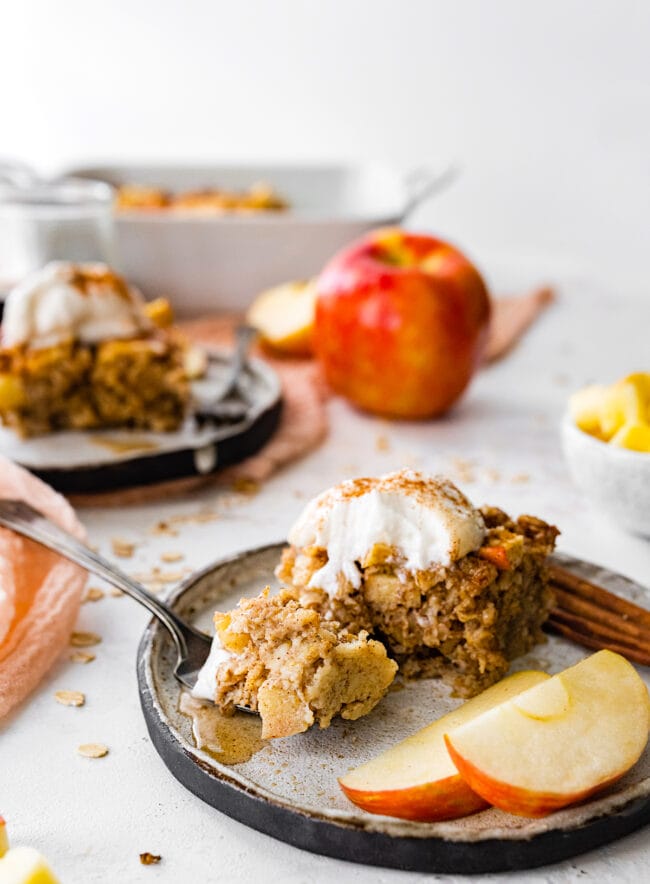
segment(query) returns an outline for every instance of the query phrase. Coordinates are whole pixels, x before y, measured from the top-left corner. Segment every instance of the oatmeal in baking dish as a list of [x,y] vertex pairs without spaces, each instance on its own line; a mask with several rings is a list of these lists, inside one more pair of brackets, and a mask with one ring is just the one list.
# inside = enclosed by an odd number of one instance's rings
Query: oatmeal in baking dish
[[292,529],[277,575],[300,603],[354,633],[364,631],[383,642],[405,676],[442,676],[460,696],[472,696],[504,676],[511,661],[544,640],[541,628],[553,604],[545,564],[559,531],[540,519],[525,515],[514,520],[496,507],[477,508],[447,479],[404,470],[386,476],[346,481],[311,501]]
[[189,375],[203,371],[203,360],[171,326],[172,308],[162,299],[145,304],[138,290],[104,264],[75,264],[68,262],[52,262],[20,283],[7,297],[0,340],[0,420],[25,438],[58,430],[122,427],[169,431],[179,428],[189,404]]
[[218,215],[230,213],[247,214],[282,211],[288,208],[288,204],[274,189],[264,182],[258,182],[246,190],[236,191],[210,187],[189,191],[173,192],[160,188],[137,184],[124,184],[118,188],[115,204],[117,212],[158,211],[169,213],[186,213],[196,215]]

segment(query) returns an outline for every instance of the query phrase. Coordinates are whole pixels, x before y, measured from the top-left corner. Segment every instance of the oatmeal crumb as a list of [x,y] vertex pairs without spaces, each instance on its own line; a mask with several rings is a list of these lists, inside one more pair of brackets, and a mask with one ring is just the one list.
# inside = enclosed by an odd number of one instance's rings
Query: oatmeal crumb
[[180,561],[184,558],[184,554],[180,552],[171,551],[167,551],[160,554],[161,560],[167,563],[174,563]]
[[520,473],[513,476],[511,480],[513,484],[523,484],[529,482],[531,477],[528,473]]
[[85,703],[85,696],[81,691],[59,690],[54,695],[57,702],[65,706],[82,707]]
[[95,654],[87,652],[79,651],[71,653],[69,658],[71,662],[83,664],[89,663],[95,660],[96,658]]
[[124,594],[122,590],[116,588],[112,588],[110,592],[111,597],[117,598],[121,598]]
[[106,756],[109,752],[108,747],[100,743],[89,743],[79,745],[77,750],[80,755],[90,758],[100,758]]
[[166,521],[160,521],[151,529],[151,533],[155,535],[161,535],[177,537],[179,532],[174,528]]
[[161,855],[155,855],[149,852],[144,852],[139,855],[141,864],[145,865],[158,864],[161,860]]
[[117,538],[112,538],[111,542],[113,554],[122,558],[129,558],[133,556],[135,550],[136,544],[132,542]]
[[74,631],[70,637],[70,645],[74,647],[87,647],[96,645],[101,642],[101,637],[95,633],[91,632]]
[[234,491],[240,494],[253,495],[258,493],[260,488],[260,483],[253,479],[246,477],[240,477],[235,479],[232,486]]
[[86,602],[95,602],[100,600],[104,598],[105,594],[103,590],[97,587],[89,587],[86,592],[83,601]]

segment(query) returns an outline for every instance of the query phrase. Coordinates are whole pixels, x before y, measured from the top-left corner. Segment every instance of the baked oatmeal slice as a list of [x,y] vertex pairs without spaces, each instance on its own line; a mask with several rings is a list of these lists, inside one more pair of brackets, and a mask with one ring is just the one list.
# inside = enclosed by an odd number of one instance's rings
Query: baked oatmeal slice
[[303,732],[317,722],[322,729],[328,727],[335,715],[354,720],[370,712],[386,692],[393,680],[397,667],[380,642],[370,639],[364,631],[353,635],[334,621],[325,621],[317,611],[300,605],[292,591],[284,590],[273,596],[267,587],[258,597],[241,600],[237,608],[227,613],[215,613],[216,641],[227,653],[216,670],[214,702],[225,712],[232,712],[236,706],[245,706],[259,712],[263,725],[262,738],[284,737]]
[[[307,508],[289,538],[309,541],[286,548],[276,575],[292,589],[302,604],[354,631],[365,630],[384,643],[405,676],[439,676],[448,681],[459,696],[473,696],[505,675],[511,661],[544,640],[541,628],[553,604],[544,563],[554,546],[557,529],[534,517],[524,516],[515,521],[496,508],[475,509],[450,481],[403,471],[382,478],[347,481]],[[355,524],[363,531],[362,548],[349,543],[348,534]]]
[[7,298],[0,347],[0,420],[25,438],[58,430],[127,427],[165,431],[177,430],[186,415],[190,396],[188,362],[195,352],[178,332],[171,328],[171,309],[163,299],[145,304],[138,291],[104,265],[54,262],[16,287]]

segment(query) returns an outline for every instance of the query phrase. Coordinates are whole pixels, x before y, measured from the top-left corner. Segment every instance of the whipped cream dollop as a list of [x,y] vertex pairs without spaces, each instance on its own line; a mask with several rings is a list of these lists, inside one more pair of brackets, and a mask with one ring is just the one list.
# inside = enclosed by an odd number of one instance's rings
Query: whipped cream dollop
[[363,478],[346,481],[325,492],[310,502],[289,533],[289,542],[295,547],[316,546],[327,550],[328,562],[312,576],[309,586],[322,589],[334,596],[338,587],[338,575],[342,573],[355,588],[361,585],[361,573],[356,563],[363,560],[375,544],[383,544],[394,549],[402,567],[409,571],[425,570],[435,565],[447,566],[481,546],[485,535],[485,525],[481,514],[451,481],[441,476],[428,476],[412,470],[402,470],[376,478]]
[[216,679],[217,671],[220,665],[231,657],[231,652],[223,648],[218,633],[216,633],[213,639],[209,655],[200,671],[195,685],[191,692],[192,696],[198,699],[206,699],[214,702],[216,691]]
[[71,262],[55,261],[25,278],[7,295],[2,324],[2,345],[6,347],[26,345],[33,349],[40,349],[71,340],[91,344],[110,339],[129,339],[151,329],[151,324],[143,311],[144,301],[138,290],[131,286],[105,264],[95,263],[76,264]]

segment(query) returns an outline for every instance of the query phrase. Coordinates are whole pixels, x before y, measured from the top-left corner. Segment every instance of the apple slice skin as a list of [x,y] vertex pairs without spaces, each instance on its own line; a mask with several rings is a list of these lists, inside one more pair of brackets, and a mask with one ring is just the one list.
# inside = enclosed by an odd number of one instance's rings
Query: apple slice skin
[[449,735],[445,735],[445,742],[450,755],[461,776],[472,790],[484,798],[486,803],[514,815],[535,818],[544,817],[564,807],[581,802],[624,777],[626,770],[581,792],[572,794],[570,796],[551,793],[530,793],[509,783],[502,782],[487,776],[474,765],[462,757],[454,748]]
[[[408,746],[424,734],[428,734],[428,757],[434,756],[441,751],[447,759],[445,774],[436,778],[423,779],[404,786],[381,787],[381,778],[371,777],[372,786],[366,779],[365,787],[349,778],[368,765],[364,765],[338,780],[341,789],[352,802],[367,812],[422,822],[435,822],[454,819],[472,814],[485,809],[488,805],[486,801],[474,792],[457,772],[448,756],[443,740],[442,724],[452,727],[496,705],[549,678],[545,673],[527,671],[514,673],[467,702],[457,709],[443,716],[388,750],[388,754],[401,746]],[[408,751],[421,753],[422,746],[417,744]],[[383,753],[372,761],[378,761],[387,754]]]
[[359,807],[367,812],[422,822],[436,822],[455,819],[478,812],[487,808],[490,804],[471,789],[465,780],[459,774],[445,779],[401,789],[372,792],[350,788],[339,778],[339,784],[347,798]]

